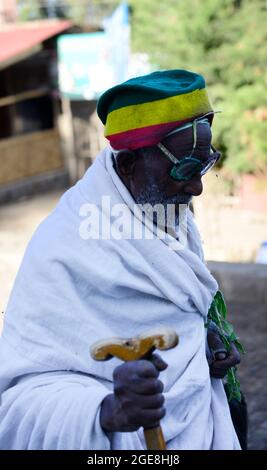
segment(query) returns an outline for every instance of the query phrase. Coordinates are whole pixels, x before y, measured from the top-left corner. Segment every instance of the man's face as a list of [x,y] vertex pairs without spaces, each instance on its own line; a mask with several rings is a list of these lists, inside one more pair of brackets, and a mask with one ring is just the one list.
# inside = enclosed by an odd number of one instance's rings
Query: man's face
[[[142,204],[149,203],[153,205],[158,204],[188,204],[193,196],[197,196],[202,193],[203,187],[200,173],[195,174],[189,181],[176,181],[170,175],[173,164],[162,152],[158,147],[151,147],[148,154],[140,152],[140,157],[136,157],[136,162],[130,186],[130,190],[137,203]],[[167,149],[178,159],[180,159],[191,154],[193,146],[193,129],[190,127],[172,135],[166,138],[162,141]],[[211,140],[212,136],[210,127],[206,124],[198,123],[197,128],[197,141],[195,150],[193,156],[204,162],[209,159]]]

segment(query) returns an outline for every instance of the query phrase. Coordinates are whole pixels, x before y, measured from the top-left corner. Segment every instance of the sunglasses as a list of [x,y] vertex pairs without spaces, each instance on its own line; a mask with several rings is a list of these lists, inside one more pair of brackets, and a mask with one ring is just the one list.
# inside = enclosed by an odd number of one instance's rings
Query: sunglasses
[[221,153],[218,151],[211,144],[210,154],[209,158],[204,162],[193,156],[197,141],[197,122],[207,123],[207,120],[204,119],[200,120],[196,120],[189,124],[169,133],[168,136],[172,134],[188,127],[192,125],[193,129],[193,148],[191,154],[180,159],[177,159],[161,142],[156,145],[170,161],[174,164],[170,171],[170,175],[174,180],[179,181],[189,181],[192,177],[198,173],[202,176],[212,169],[221,157]]

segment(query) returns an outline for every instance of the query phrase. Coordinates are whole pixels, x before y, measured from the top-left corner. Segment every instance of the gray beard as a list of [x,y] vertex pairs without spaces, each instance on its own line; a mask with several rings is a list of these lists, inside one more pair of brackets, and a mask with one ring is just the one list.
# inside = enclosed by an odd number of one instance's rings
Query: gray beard
[[[184,194],[178,194],[170,197],[166,196],[165,192],[159,189],[156,183],[151,183],[148,188],[143,189],[140,193],[135,199],[137,204],[144,206],[149,203],[153,207],[160,204],[164,207],[164,213],[157,213],[153,212],[153,223],[156,225],[168,226],[168,213],[167,209],[169,205],[174,205],[176,206],[180,204],[187,205],[191,202],[192,196]],[[175,225],[178,226],[179,224],[179,211],[175,210]],[[149,213],[146,215],[151,216]],[[170,207],[170,209],[175,209]],[[172,210],[170,210],[171,214]]]

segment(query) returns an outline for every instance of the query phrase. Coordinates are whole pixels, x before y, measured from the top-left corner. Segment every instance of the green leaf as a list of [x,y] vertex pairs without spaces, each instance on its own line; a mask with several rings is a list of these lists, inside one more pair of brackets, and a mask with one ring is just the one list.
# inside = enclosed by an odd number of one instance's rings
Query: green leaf
[[225,333],[226,334],[229,336],[230,336],[234,334],[235,337],[234,330],[233,326],[230,323],[225,320],[222,321],[222,326]]
[[217,291],[216,295],[215,296],[215,301],[217,305],[217,307],[220,313],[224,319],[225,319],[227,315],[227,311],[225,302],[222,294],[221,291]]
[[[234,343],[240,353],[244,353],[244,349],[241,343],[239,342],[233,327],[230,322],[226,320],[227,311],[223,296],[221,292],[217,291],[215,295],[212,303],[209,309],[207,320],[207,325],[211,320],[215,323],[218,329],[219,334],[226,349],[230,351],[232,342]],[[240,384],[236,376],[236,368],[232,367],[227,372],[227,383],[228,399],[229,401],[234,398],[241,402]]]
[[245,354],[245,351],[241,343],[236,339],[234,342],[235,345],[238,350],[241,354]]
[[230,401],[234,398],[238,400],[240,402],[242,398],[240,388],[240,384],[236,376],[236,368],[233,367],[227,371],[227,382],[228,400]]

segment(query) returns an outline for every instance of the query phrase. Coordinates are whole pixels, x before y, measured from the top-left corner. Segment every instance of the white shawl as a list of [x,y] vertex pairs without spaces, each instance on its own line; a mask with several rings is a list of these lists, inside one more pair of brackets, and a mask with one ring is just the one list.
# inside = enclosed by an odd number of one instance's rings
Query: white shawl
[[129,218],[133,218],[133,200],[113,168],[110,149],[106,149],[100,154],[81,180],[64,194],[55,209],[38,228],[29,244],[15,282],[5,317],[3,334],[0,343],[0,449],[145,449],[143,432],[104,434],[99,422],[99,413],[102,400],[112,389],[112,376],[114,368],[121,362],[117,359],[105,362],[96,362],[90,358],[89,347],[96,340],[114,336],[130,337],[156,326],[166,326],[176,329],[181,341],[176,349],[159,353],[170,366],[159,375],[164,384],[166,415],[161,422],[168,449],[240,449],[232,423],[224,390],[220,380],[210,378],[205,349],[205,318],[218,286],[203,261],[199,237],[192,218],[189,213],[188,247],[178,251],[171,250],[166,241],[155,237],[149,240],[123,239],[82,239],[81,224],[84,220],[84,204],[93,203],[100,208],[102,195],[111,196],[111,205],[126,203],[129,209]]

